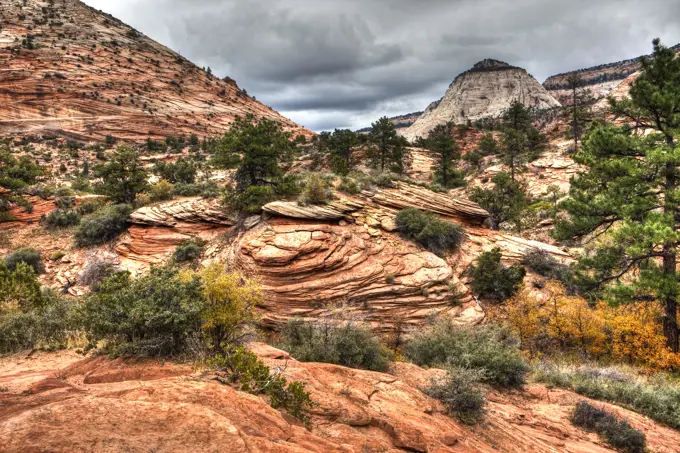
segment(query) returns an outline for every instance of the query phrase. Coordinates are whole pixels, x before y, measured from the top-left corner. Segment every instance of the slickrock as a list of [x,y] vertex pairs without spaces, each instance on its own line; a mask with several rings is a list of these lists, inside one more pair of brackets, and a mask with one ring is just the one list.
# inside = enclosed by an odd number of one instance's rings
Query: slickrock
[[158,204],[152,206],[144,207],[131,214],[129,221],[134,224],[156,226],[164,226],[173,227],[180,223],[204,223],[218,225],[231,226],[235,225],[236,220],[235,216],[225,211],[218,200],[191,197]]
[[249,96],[230,79],[222,80],[197,67],[183,57],[112,17],[89,7],[78,0],[61,0],[54,2],[29,0],[0,2],[0,135],[34,134],[56,135],[85,140],[103,140],[108,135],[132,141],[143,141],[148,137],[187,136],[194,133],[202,137],[219,135],[228,130],[235,117],[252,114],[256,117],[280,121],[286,129],[306,135],[313,134]]
[[515,99],[528,107],[543,109],[559,107],[560,103],[547,92],[543,86],[524,70],[496,60],[487,59],[474,65],[472,69],[461,74],[455,79],[442,99],[431,104],[417,121],[402,134],[412,140],[418,137],[426,137],[433,128],[450,121],[456,124],[465,124],[468,120],[473,121],[480,119],[500,117]]
[[378,205],[396,209],[417,208],[431,211],[446,217],[450,217],[471,224],[482,224],[488,217],[488,212],[464,197],[454,197],[447,194],[436,193],[422,187],[402,182],[396,182],[394,188],[381,188],[374,192],[363,192],[362,195],[372,202]]
[[[466,427],[444,413],[444,407],[420,391],[433,377],[442,376],[441,370],[424,370],[408,363],[397,363],[390,374],[350,369],[334,365],[298,362],[283,351],[256,342],[249,347],[270,366],[283,368],[288,378],[305,382],[316,405],[311,411],[311,423],[309,431],[292,417],[271,408],[263,398],[240,392],[211,379],[211,375],[192,374],[190,367],[154,361],[109,361],[106,357],[82,359],[73,353],[37,353],[23,360],[0,359],[0,385],[8,389],[0,395],[0,449],[6,453],[91,451],[113,453],[136,451],[162,451],[171,453],[216,452],[345,453],[380,452],[461,453],[524,452],[547,453],[603,453],[612,451],[596,436],[574,427],[568,420],[569,413],[581,398],[573,393],[532,385],[521,391],[490,394],[485,423],[478,427]],[[680,434],[635,413],[604,403],[595,403],[628,419],[634,427],[645,430],[650,450],[660,453],[674,453],[680,443]]]
[[344,199],[330,201],[327,205],[303,205],[297,202],[276,201],[263,206],[262,211],[278,216],[300,219],[315,220],[337,220],[345,218],[350,214],[364,208],[363,204],[355,201]]
[[[342,226],[324,223],[272,219],[248,232],[232,246],[233,256],[224,259],[233,261],[234,266],[247,273],[259,276],[264,290],[269,295],[263,309],[263,323],[274,326],[294,317],[316,318],[331,311],[339,305],[344,305],[344,313],[364,318],[381,330],[394,330],[398,324],[406,326],[420,324],[430,315],[440,313],[454,316],[475,305],[462,285],[463,298],[459,301],[454,300],[452,289],[457,289],[458,279],[444,260],[396,236],[367,226],[351,225]],[[479,322],[484,318],[480,310],[474,319],[468,321]]]

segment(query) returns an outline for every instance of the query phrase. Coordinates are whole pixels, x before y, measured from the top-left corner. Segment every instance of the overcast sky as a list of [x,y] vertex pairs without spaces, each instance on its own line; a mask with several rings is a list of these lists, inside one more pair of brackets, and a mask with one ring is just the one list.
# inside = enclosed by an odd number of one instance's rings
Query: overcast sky
[[440,98],[456,75],[485,58],[496,58],[526,69],[541,82],[556,73],[634,57],[651,52],[651,40],[658,35],[668,46],[680,43],[680,0],[248,0],[84,0],[90,5],[110,13],[201,66],[210,66],[219,77],[230,76],[252,95],[304,126],[318,131],[338,127],[358,128],[368,125],[382,115],[394,115],[422,110],[431,102]]

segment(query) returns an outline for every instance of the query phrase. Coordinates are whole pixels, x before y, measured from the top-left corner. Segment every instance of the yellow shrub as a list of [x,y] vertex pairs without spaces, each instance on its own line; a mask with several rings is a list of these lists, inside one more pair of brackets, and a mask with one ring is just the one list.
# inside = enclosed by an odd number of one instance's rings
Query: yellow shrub
[[199,272],[202,283],[206,306],[203,316],[203,329],[212,347],[220,347],[240,343],[248,333],[248,327],[256,321],[255,307],[264,303],[264,295],[259,283],[255,280],[247,278],[236,272],[228,272],[223,265],[214,264]]

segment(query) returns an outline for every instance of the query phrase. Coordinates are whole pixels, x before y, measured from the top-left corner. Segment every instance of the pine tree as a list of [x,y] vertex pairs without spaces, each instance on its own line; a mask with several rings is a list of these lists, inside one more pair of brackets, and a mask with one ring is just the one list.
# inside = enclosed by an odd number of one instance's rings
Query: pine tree
[[525,130],[531,126],[531,117],[529,111],[522,103],[515,99],[504,113],[503,118],[503,125],[505,129],[509,128],[519,132],[527,131]]
[[499,151],[498,143],[497,143],[492,132],[488,132],[481,138],[478,144],[478,151],[480,155],[485,156],[496,155]]
[[353,168],[354,164],[352,157],[353,151],[359,144],[359,139],[356,133],[347,129],[344,130],[336,129],[333,133],[325,137],[324,142],[333,157],[332,166],[334,172],[340,175],[346,175]]
[[571,135],[574,141],[574,150],[577,150],[582,136],[593,119],[592,107],[595,101],[590,91],[584,88],[584,83],[581,77],[577,75],[572,75],[567,79],[568,87],[572,94],[571,105],[564,111],[564,119],[569,122]]
[[679,181],[680,150],[677,145],[677,137],[680,132],[680,59],[657,39],[654,43],[654,56],[642,60],[643,73],[632,85],[629,99],[622,101],[610,100],[614,114],[631,122],[631,126],[621,128],[610,125],[599,126],[592,131],[575,157],[576,162],[588,168],[573,181],[569,199],[561,204],[570,216],[556,225],[556,236],[561,239],[582,238],[597,239],[591,251],[580,258],[580,263],[593,289],[618,302],[637,300],[658,300],[664,307],[663,328],[668,347],[674,352],[678,351],[677,305],[680,289],[676,267],[680,244]]
[[518,131],[511,128],[505,131],[502,136],[501,159],[504,164],[509,167],[512,181],[516,181],[516,173],[522,169],[527,160],[527,155],[529,148],[529,143],[526,134],[522,131]]
[[426,142],[427,149],[436,154],[437,154],[437,164],[436,177],[438,181],[445,189],[459,184],[461,177],[452,167],[460,158],[460,154],[458,146],[453,137],[454,124],[450,122],[444,125],[438,125],[431,131]]
[[522,226],[522,215],[525,210],[530,204],[530,200],[527,194],[526,185],[520,181],[515,181],[511,179],[511,175],[505,172],[501,172],[492,178],[493,188],[487,189],[480,187],[475,187],[470,196],[470,200],[477,203],[484,209],[488,211],[492,230],[499,230],[502,223],[507,222],[514,223],[517,230],[521,230]]
[[113,201],[117,203],[125,203],[130,204],[134,202],[138,194],[142,192],[148,188],[148,175],[140,159],[139,153],[127,147],[119,147],[108,163],[99,165],[95,169],[95,177],[102,179],[98,186],[98,192],[109,197]]
[[399,172],[403,171],[403,155],[406,144],[406,140],[397,134],[394,124],[386,117],[383,117],[376,122],[372,124],[372,129],[370,135],[371,151],[369,156],[371,159],[373,166],[378,167],[383,172],[387,169]]

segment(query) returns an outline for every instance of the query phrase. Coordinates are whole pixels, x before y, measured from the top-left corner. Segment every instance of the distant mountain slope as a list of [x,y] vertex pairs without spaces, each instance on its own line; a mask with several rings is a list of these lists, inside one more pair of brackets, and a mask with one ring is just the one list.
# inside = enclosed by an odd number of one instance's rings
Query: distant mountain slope
[[431,104],[417,121],[402,134],[409,139],[426,136],[435,126],[451,121],[457,124],[480,119],[500,116],[510,105],[513,101],[518,100],[528,107],[551,108],[561,105],[525,70],[497,60],[487,59],[474,65],[473,68],[457,76],[442,99]]
[[148,38],[110,15],[94,10],[78,0],[57,0],[46,2],[35,0],[3,0],[0,5],[0,135],[55,133],[81,139],[102,139],[108,134],[128,140],[142,140],[149,136],[158,137],[195,133],[201,136],[221,134],[226,131],[236,115],[254,114],[257,118],[268,118],[282,122],[286,128],[307,134],[312,134],[249,96],[230,80],[221,80],[199,68],[178,54]]
[[[575,75],[580,76],[596,98],[600,98],[606,96],[628,77],[641,69],[640,60],[641,57],[631,59],[625,60],[613,63],[604,64],[592,67],[555,75],[547,78],[543,85],[555,98],[563,102],[570,96],[567,81],[570,76]],[[680,52],[680,44],[673,47],[676,52]]]
[[[424,112],[420,111],[396,116],[388,119],[395,125],[396,130],[404,130],[411,126]],[[361,133],[366,133],[370,131],[372,127],[366,127],[355,131]]]

